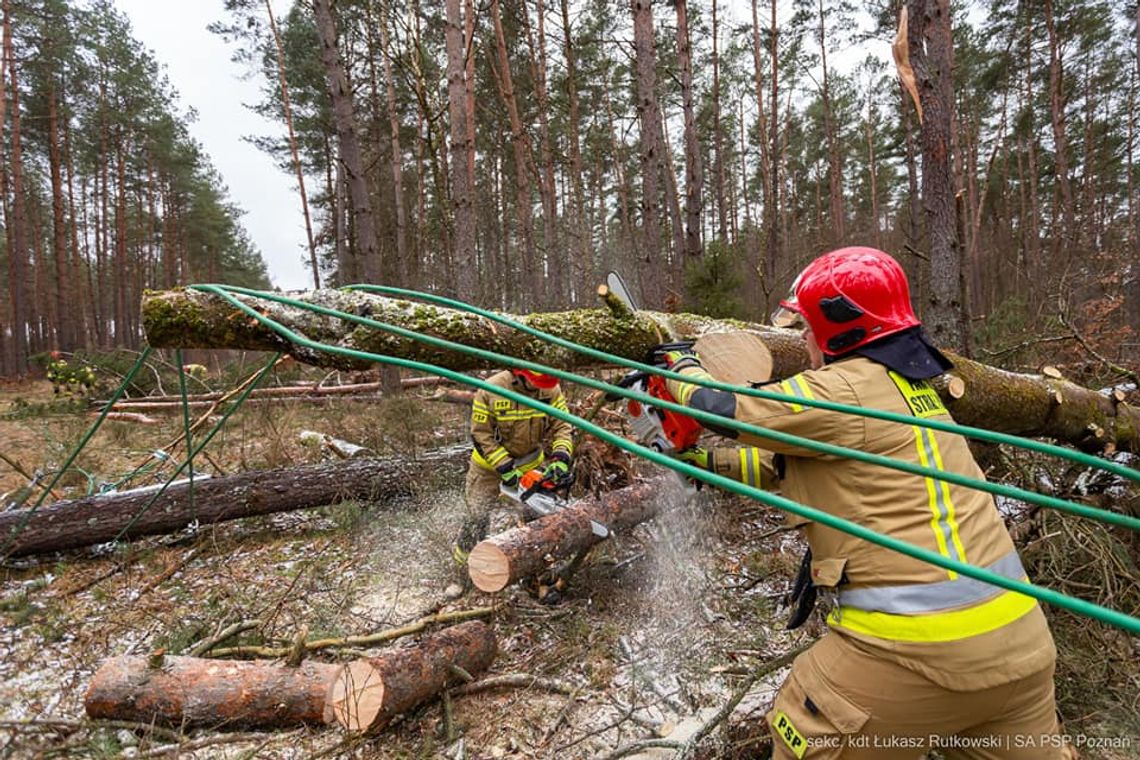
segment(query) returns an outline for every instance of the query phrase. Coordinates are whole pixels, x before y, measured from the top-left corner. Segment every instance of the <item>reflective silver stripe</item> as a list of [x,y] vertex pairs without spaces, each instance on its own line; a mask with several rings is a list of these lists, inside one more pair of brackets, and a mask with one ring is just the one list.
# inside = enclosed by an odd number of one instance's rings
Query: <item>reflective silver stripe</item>
[[[840,605],[873,612],[882,612],[894,614],[923,614],[970,606],[987,600],[1005,592],[1002,588],[965,576],[952,580],[921,584],[841,590],[837,598]],[[1003,577],[1019,581],[1025,579],[1026,574],[1015,550],[986,568]]]

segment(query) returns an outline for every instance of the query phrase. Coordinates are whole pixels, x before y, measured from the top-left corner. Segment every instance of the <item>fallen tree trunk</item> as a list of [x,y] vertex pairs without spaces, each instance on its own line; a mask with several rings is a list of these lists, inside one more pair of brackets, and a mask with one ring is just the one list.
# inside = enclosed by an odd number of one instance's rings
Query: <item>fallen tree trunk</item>
[[561,511],[491,537],[477,544],[468,556],[469,575],[475,586],[484,592],[497,592],[517,581],[540,573],[547,568],[546,556],[565,557],[583,550],[602,540],[592,532],[591,521],[599,522],[612,531],[626,530],[657,515],[660,495],[666,486],[666,478],[654,479],[610,492],[598,498],[586,498]]
[[87,691],[84,702],[87,715],[94,719],[111,719],[181,727],[206,726],[281,728],[303,724],[321,724],[330,722],[326,700],[330,688],[345,666],[331,663],[306,662],[296,667],[261,662],[227,661],[189,657],[156,655],[116,657],[105,662],[96,673]]
[[463,674],[474,675],[488,669],[496,654],[497,646],[492,629],[481,621],[470,621],[444,630],[425,638],[415,647],[396,650],[377,657],[354,661],[341,671],[329,688],[327,701],[330,716],[350,731],[374,731],[382,728],[398,715],[425,701],[452,683],[462,680]]
[[[941,381],[940,392],[959,422],[997,431],[1049,438],[1096,451],[1110,446],[1140,451],[1140,410],[1120,400],[1057,378],[1008,372],[952,355],[958,367]],[[665,340],[694,339],[707,332],[744,329],[757,334],[773,354],[773,378],[785,378],[808,367],[806,348],[798,332],[695,315],[586,309],[517,317],[518,321],[583,345],[633,359],[642,359],[650,347]],[[143,300],[143,320],[149,343],[158,348],[224,348],[283,351],[306,363],[329,367],[363,367],[363,363],[291,343],[216,296],[189,290],[150,293]],[[567,369],[592,364],[595,360],[495,324],[490,320],[455,310],[350,291],[319,291],[302,295],[299,300],[354,314],[367,314],[375,320],[457,342]],[[242,298],[273,319],[313,339],[336,346],[437,364],[455,370],[485,368],[488,364],[468,355],[437,349],[422,343],[275,303]]]
[[359,459],[264,471],[253,471],[231,476],[195,480],[192,491],[189,483],[169,487],[148,509],[155,490],[151,488],[58,502],[31,512],[27,510],[0,512],[0,548],[10,542],[7,555],[16,556],[71,549],[119,539],[129,540],[143,536],[176,532],[191,524],[205,525],[247,517],[322,506],[349,500],[377,502],[409,494],[413,486],[437,477],[444,466],[458,471],[471,455],[465,446],[431,452],[418,458]]

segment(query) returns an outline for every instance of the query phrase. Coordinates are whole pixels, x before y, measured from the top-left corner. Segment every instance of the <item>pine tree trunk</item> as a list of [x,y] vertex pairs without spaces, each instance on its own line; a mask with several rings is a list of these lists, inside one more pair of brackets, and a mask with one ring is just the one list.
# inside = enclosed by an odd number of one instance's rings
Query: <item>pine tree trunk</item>
[[409,282],[406,278],[409,268],[407,239],[408,235],[408,225],[403,183],[403,160],[400,133],[399,113],[397,104],[394,71],[391,63],[394,52],[390,45],[386,18],[381,18],[377,25],[379,29],[384,72],[386,83],[386,100],[391,136],[391,166],[396,217],[396,237],[398,264],[390,269],[403,275],[402,281]]
[[356,246],[357,274],[367,282],[377,283],[381,281],[381,264],[367,180],[356,128],[352,94],[340,56],[335,21],[329,0],[314,0],[313,4],[323,66],[330,95],[339,149],[338,165],[344,168],[352,211],[351,217],[355,235]]
[[469,456],[466,448],[433,452],[418,458],[359,459],[195,480],[192,490],[189,483],[171,486],[149,507],[154,490],[114,493],[48,504],[38,509],[0,512],[0,548],[0,555],[17,556],[66,550],[108,542],[176,532],[194,523],[200,526],[248,517],[330,505],[352,500],[380,504],[399,496],[408,494],[416,483],[431,479],[443,469],[458,470]]
[[476,220],[473,196],[474,192],[470,178],[468,161],[474,150],[468,139],[465,77],[464,72],[464,37],[460,12],[460,0],[446,0],[446,50],[451,152],[450,173],[451,197],[454,221],[453,255],[454,281],[450,289],[464,297],[478,303],[478,272],[475,254]]
[[661,115],[656,92],[656,56],[652,7],[652,0],[632,0],[637,87],[637,110],[640,128],[642,184],[641,211],[641,241],[638,247],[641,273],[642,304],[658,308],[662,306],[662,262],[660,232],[660,186],[662,154]]
[[572,231],[576,255],[572,257],[572,274],[574,285],[575,305],[582,303],[591,283],[591,279],[596,277],[595,269],[592,265],[593,260],[591,226],[587,220],[583,182],[584,170],[579,129],[580,119],[577,73],[577,54],[574,46],[567,0],[560,0],[563,27],[563,56],[566,68],[566,86],[568,101],[568,120],[567,124],[570,162],[570,182],[572,190]]
[[950,127],[953,107],[951,22],[949,0],[909,0],[910,24],[908,32],[912,66],[919,85],[923,114],[922,131],[922,201],[926,213],[931,273],[931,290],[926,311],[926,326],[935,342],[941,345],[957,348],[965,343],[964,306],[961,296],[961,263],[957,232],[955,193],[951,168],[951,142]]
[[678,65],[681,75],[686,177],[685,230],[685,241],[684,254],[688,257],[700,257],[703,252],[701,229],[703,178],[700,143],[697,133],[693,99],[691,43],[688,21],[687,0],[677,0],[675,7],[677,20],[677,45]]
[[8,253],[9,279],[9,294],[11,299],[12,369],[18,375],[25,375],[29,369],[28,358],[28,343],[26,330],[29,324],[28,279],[28,222],[24,182],[20,96],[17,68],[12,42],[10,0],[3,0],[3,52],[10,81],[11,115],[11,164],[12,215],[8,222],[12,226],[11,247]]

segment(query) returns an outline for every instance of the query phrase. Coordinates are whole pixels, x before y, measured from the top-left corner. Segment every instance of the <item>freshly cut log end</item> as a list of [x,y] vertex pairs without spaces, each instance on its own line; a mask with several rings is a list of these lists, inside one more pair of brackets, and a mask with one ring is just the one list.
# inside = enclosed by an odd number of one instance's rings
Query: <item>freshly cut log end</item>
[[381,729],[398,716],[432,697],[457,679],[456,673],[460,671],[470,674],[480,673],[489,667],[497,652],[496,640],[490,627],[479,621],[471,621],[450,627],[424,639],[415,647],[399,649],[379,656],[354,662],[340,671],[328,690],[325,701],[329,717],[351,731],[375,731]]
[[327,707],[330,712],[330,722],[334,720],[351,731],[365,730],[375,722],[383,707],[385,690],[382,673],[367,660],[358,660],[348,665],[332,685],[327,702]]
[[296,668],[261,662],[227,661],[167,655],[156,663],[152,656],[122,656],[105,661],[91,681],[84,701],[87,714],[94,719],[112,719],[177,726],[276,727],[327,723],[325,699],[331,684],[344,666],[310,661]]
[[497,545],[484,541],[473,548],[468,557],[468,565],[469,575],[475,587],[484,592],[493,593],[503,590],[511,582],[510,557]]

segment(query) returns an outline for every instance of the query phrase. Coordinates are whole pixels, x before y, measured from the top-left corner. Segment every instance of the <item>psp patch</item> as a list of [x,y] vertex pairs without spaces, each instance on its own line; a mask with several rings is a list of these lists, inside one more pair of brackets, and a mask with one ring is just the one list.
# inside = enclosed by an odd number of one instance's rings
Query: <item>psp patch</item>
[[497,412],[503,411],[511,408],[512,403],[510,400],[502,399],[495,399],[493,403],[494,409]]
[[926,418],[949,413],[937,392],[930,382],[926,380],[911,380],[892,370],[888,374],[899,390],[913,415],[920,418]]
[[482,424],[487,423],[489,418],[487,412],[483,411],[473,411],[472,415],[472,419],[474,423]]
[[776,711],[773,727],[775,731],[796,756],[802,760],[807,750],[807,742],[783,711]]

